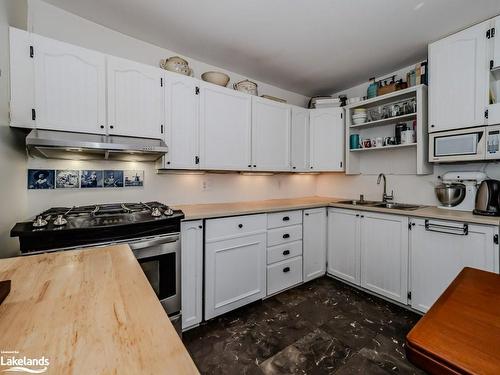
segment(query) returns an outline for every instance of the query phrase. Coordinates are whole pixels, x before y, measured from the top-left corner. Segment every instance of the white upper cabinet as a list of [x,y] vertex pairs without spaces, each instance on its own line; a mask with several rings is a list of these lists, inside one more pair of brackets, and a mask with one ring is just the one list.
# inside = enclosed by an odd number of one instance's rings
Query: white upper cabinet
[[243,93],[209,84],[200,83],[200,164],[202,169],[225,170],[249,170],[251,166],[251,97]]
[[252,165],[255,170],[264,171],[290,171],[290,143],[291,121],[291,108],[289,105],[258,97],[252,97]]
[[345,129],[344,122],[344,110],[341,108],[329,108],[327,109],[314,109],[310,111],[310,171],[344,171],[344,133]]
[[79,47],[33,34],[34,80],[34,90],[36,117],[36,127],[42,129],[62,130],[78,132],[99,133],[104,133],[106,124],[105,71],[105,55]]
[[404,216],[361,212],[360,217],[361,263],[361,286],[367,289],[404,304],[407,302],[408,254],[408,218]]
[[429,61],[429,128],[430,132],[485,125],[486,121],[485,112],[488,106],[489,84],[489,64],[486,33],[489,28],[490,21],[486,21],[443,39],[429,45],[428,51]]
[[32,117],[32,111],[35,107],[34,100],[34,83],[33,60],[30,56],[30,46],[32,46],[32,37],[30,33],[16,28],[9,27],[10,53],[10,126],[26,128],[35,128],[35,122]]
[[[496,70],[500,69],[500,37],[498,33],[500,32],[500,16],[497,16],[493,21],[492,28],[494,28],[493,43],[493,64],[492,69]],[[492,37],[491,34],[491,29],[490,32],[490,38]],[[497,100],[498,102],[498,97]]]
[[165,77],[165,141],[169,148],[169,151],[165,158],[164,168],[181,169],[199,169],[199,95],[197,95],[197,81],[179,74],[165,72]]
[[162,138],[164,111],[164,102],[163,73],[161,69],[127,60],[109,56],[107,60],[108,106],[108,132],[111,134],[149,138]]
[[291,163],[292,171],[299,172],[309,171],[309,109],[298,107],[292,107],[291,134]]

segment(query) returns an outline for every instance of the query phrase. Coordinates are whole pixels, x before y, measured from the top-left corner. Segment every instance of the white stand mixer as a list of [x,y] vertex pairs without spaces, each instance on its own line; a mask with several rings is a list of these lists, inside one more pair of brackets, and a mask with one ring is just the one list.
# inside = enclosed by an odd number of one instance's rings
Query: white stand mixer
[[478,187],[483,180],[487,179],[487,175],[482,172],[467,172],[447,172],[442,177],[442,183],[435,188],[436,195],[441,204],[438,208],[466,211],[472,211],[475,207],[475,200]]

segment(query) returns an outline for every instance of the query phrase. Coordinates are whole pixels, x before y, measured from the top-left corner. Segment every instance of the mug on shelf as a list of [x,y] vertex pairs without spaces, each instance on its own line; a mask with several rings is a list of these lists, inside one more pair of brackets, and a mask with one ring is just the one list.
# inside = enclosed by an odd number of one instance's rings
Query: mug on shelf
[[371,140],[369,139],[364,139],[362,143],[364,149],[365,148],[371,148],[372,144],[371,146]]
[[350,137],[350,149],[356,149],[360,148],[360,138],[359,134],[351,134]]

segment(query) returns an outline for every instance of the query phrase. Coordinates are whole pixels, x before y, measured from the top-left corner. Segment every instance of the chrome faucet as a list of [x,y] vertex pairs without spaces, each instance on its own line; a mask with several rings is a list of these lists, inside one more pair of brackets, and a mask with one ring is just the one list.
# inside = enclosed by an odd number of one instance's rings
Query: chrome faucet
[[378,176],[377,183],[378,186],[381,182],[382,177],[383,179],[383,194],[382,198],[383,202],[386,202],[394,199],[394,193],[392,189],[391,194],[392,195],[387,195],[386,184],[386,177],[384,173],[380,173]]

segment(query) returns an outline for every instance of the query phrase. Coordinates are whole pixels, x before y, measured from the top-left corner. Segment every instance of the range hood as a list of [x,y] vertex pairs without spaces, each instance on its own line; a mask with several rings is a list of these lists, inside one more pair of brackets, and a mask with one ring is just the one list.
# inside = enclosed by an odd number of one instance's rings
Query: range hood
[[40,130],[32,130],[26,138],[26,146],[29,153],[36,156],[53,159],[86,160],[109,160],[132,161],[155,161],[167,153],[168,149],[164,141],[157,139],[104,135],[86,134],[60,131]]

